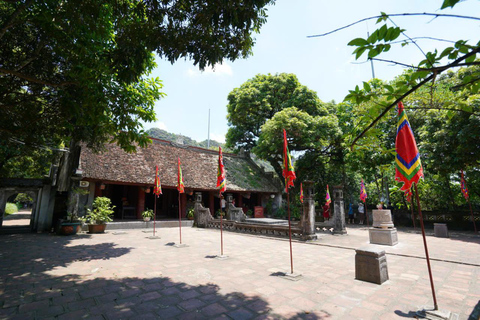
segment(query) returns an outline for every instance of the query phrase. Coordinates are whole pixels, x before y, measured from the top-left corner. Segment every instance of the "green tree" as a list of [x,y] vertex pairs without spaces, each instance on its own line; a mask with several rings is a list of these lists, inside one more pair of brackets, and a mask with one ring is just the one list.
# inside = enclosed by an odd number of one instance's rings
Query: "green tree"
[[110,0],[100,2],[94,1],[27,0],[0,2],[0,119],[0,131],[2,138],[0,145],[0,165],[5,165],[13,158],[27,155],[39,147],[55,148],[62,144],[75,147],[80,140],[97,149],[106,141],[114,141],[127,151],[133,151],[136,145],[144,146],[149,140],[140,123],[155,121],[153,107],[155,101],[162,97],[162,84],[158,78],[148,78],[148,74],[155,67],[154,52],[173,63],[180,58],[188,58],[201,68],[221,62],[225,59],[232,60],[250,55],[254,40],[250,34],[258,31],[266,19],[265,7],[272,0],[254,0],[247,3],[239,0],[198,2],[185,0],[176,1]]
[[[341,132],[338,126],[337,118],[333,115],[328,114],[324,116],[313,116],[304,111],[300,110],[295,107],[289,107],[278,112],[262,126],[257,146],[252,151],[262,159],[267,160],[281,177],[283,156],[283,129],[287,130],[287,137],[289,140],[289,151],[301,152],[300,159],[305,152],[309,152],[313,153],[317,156],[328,156],[334,140],[340,136]],[[310,167],[310,171],[316,169]]]
[[316,93],[305,86],[301,85],[296,76],[293,74],[282,73],[274,75],[258,75],[242,84],[239,88],[235,88],[228,96],[227,115],[228,124],[230,127],[226,136],[226,146],[232,149],[236,149],[243,148],[248,151],[252,150],[256,145],[262,131],[262,126],[267,120],[272,118],[276,113],[287,108],[296,107],[298,111],[302,111],[312,116],[324,116],[328,113],[326,109],[318,98]]

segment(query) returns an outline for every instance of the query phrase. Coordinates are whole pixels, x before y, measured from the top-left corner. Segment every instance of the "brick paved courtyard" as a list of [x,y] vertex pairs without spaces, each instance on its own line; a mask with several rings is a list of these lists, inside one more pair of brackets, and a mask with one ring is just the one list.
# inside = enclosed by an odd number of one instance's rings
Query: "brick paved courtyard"
[[[375,246],[386,249],[390,280],[380,285],[355,280],[355,249],[368,244],[368,230],[357,227],[349,228],[346,236],[319,234],[320,239],[314,243],[293,242],[294,271],[303,275],[303,279],[297,282],[286,280],[277,274],[290,270],[288,241],[227,232],[224,237],[226,260],[215,259],[220,253],[220,231],[182,227],[183,242],[189,246],[181,249],[172,245],[178,242],[178,228],[159,229],[160,240],[147,239],[148,234],[138,230],[112,231],[98,235],[81,234],[69,237],[40,234],[0,235],[0,319],[269,319],[393,319],[412,318],[418,306],[432,305],[427,269],[425,262],[421,234],[399,230],[399,243],[396,247]],[[427,237],[429,246],[439,307],[457,313],[460,319],[466,319],[480,298],[480,237],[472,234],[463,235],[453,234],[450,239]]]

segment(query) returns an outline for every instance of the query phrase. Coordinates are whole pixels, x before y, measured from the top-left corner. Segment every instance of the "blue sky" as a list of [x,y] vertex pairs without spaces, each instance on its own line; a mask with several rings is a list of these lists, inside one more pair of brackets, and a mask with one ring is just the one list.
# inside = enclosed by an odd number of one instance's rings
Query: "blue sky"
[[[275,5],[267,7],[269,17],[259,33],[255,35],[256,43],[253,49],[253,55],[246,59],[225,62],[214,69],[209,68],[202,72],[189,61],[181,60],[173,64],[161,59],[157,59],[158,66],[152,75],[161,79],[164,85],[163,91],[168,95],[156,103],[155,110],[157,117],[157,122],[145,124],[145,128],[157,127],[173,133],[186,135],[198,141],[207,140],[208,128],[208,113],[210,108],[210,138],[222,142],[228,129],[226,117],[227,96],[232,90],[257,74],[294,73],[302,84],[315,91],[321,100],[341,102],[349,90],[372,78],[370,63],[358,63],[365,60],[354,61],[353,48],[346,44],[355,37],[366,37],[367,29],[371,32],[375,29],[375,20],[364,22],[325,37],[307,38],[307,36],[326,32],[367,17],[379,15],[382,11],[388,14],[411,12],[447,13],[471,16],[479,14],[480,4],[479,0],[470,0],[457,4],[454,9],[439,10],[442,0],[367,1],[289,0],[278,0]],[[414,17],[395,17],[393,22],[405,29],[410,37],[435,37],[449,40],[464,39],[473,44],[479,41],[480,21],[450,18]],[[420,51],[413,46],[402,47],[398,45],[382,58],[400,61],[404,63],[415,63],[422,59]],[[402,72],[402,68],[385,63],[376,62],[374,66],[376,78],[389,81]],[[419,44],[425,52],[436,48],[440,49],[450,44],[427,40],[419,40]]]

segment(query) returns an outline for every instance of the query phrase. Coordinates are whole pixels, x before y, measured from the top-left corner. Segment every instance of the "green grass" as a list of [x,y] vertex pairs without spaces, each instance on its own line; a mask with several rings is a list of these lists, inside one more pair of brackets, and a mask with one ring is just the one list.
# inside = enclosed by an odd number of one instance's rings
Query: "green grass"
[[12,214],[18,212],[18,209],[16,204],[14,203],[8,203],[6,204],[5,213],[7,215]]

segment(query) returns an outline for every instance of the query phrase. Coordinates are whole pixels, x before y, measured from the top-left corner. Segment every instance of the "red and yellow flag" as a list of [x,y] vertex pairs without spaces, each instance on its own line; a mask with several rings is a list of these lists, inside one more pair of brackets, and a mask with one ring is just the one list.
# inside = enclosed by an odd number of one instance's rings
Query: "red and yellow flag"
[[363,179],[362,178],[361,182],[360,199],[365,203],[367,196],[367,194]]
[[283,130],[284,136],[284,145],[283,160],[283,164],[284,168],[283,171],[283,175],[285,179],[285,192],[289,193],[288,192],[288,188],[291,186],[294,186],[294,181],[296,177],[293,166],[292,165],[291,159],[288,148],[286,132],[284,128]]
[[161,194],[162,194],[161,184],[158,172],[158,166],[156,166],[155,183],[153,184],[155,184],[153,192],[157,197]]
[[177,189],[179,192],[180,193],[184,193],[184,185],[182,173],[181,166],[180,158],[178,158],[178,174]]
[[461,170],[461,190],[466,200],[468,200],[469,196],[469,193],[467,188],[466,183],[464,176],[463,170]]
[[223,162],[222,148],[220,146],[219,149],[219,157],[218,162],[217,179],[217,183],[216,187],[219,188],[220,195],[224,192],[226,191],[226,175],[225,168]]
[[300,187],[300,202],[303,203],[304,196],[303,191],[303,187],[301,182]]
[[398,116],[396,142],[395,145],[397,154],[395,164],[396,170],[395,179],[400,182],[404,183],[401,189],[406,192],[410,189],[413,183],[418,183],[419,179],[424,176],[419,153],[414,136],[404,109],[403,102],[398,102]]
[[326,201],[326,205],[329,205],[331,202],[331,200],[329,192],[329,187],[327,184],[326,199],[325,197]]

